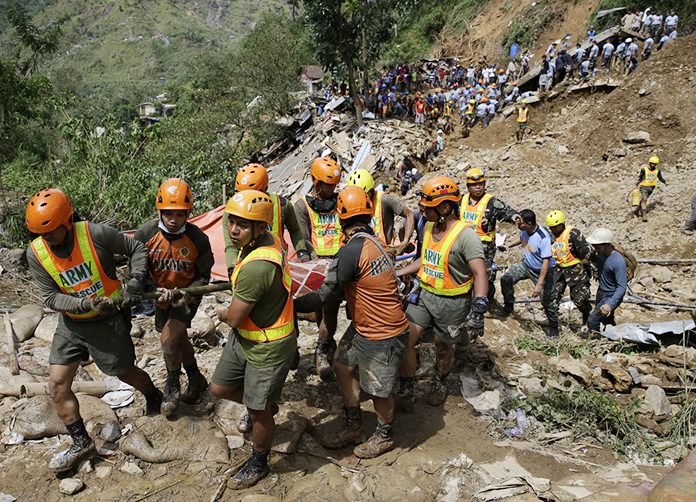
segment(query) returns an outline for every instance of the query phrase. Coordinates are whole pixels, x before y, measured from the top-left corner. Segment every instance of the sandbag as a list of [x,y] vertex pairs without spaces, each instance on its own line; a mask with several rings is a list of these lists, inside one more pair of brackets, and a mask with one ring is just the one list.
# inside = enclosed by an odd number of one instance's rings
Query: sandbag
[[40,305],[30,304],[21,307],[9,315],[16,340],[20,343],[32,337],[36,328],[43,316],[43,309]]
[[41,320],[33,333],[35,338],[50,344],[56,331],[58,324],[59,319],[59,315],[45,315]]
[[197,417],[184,416],[172,421],[168,420],[163,415],[153,417],[142,417],[136,420],[133,432],[122,440],[120,447],[125,453],[131,454],[147,462],[154,463],[162,463],[178,460],[229,463],[229,450],[226,438],[220,429],[210,420]]
[[[49,396],[37,396],[28,399],[13,412],[13,419],[8,423],[13,424],[11,430],[20,434],[26,439],[36,439],[68,433],[65,426],[56,414],[53,404]],[[80,413],[90,434],[94,436],[105,423],[117,419],[116,415],[108,405],[96,397],[84,395],[77,396],[80,407]]]

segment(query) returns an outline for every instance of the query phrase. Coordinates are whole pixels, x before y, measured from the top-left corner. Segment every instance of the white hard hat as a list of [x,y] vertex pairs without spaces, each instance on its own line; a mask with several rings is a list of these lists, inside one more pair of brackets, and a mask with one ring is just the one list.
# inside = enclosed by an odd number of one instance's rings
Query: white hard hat
[[632,38],[627,38],[626,41],[626,43],[630,43],[632,42]]
[[591,244],[611,244],[613,241],[613,232],[606,228],[598,228],[593,231],[590,236],[587,237],[587,242]]
[[413,175],[417,174],[417,168],[413,168],[412,167],[411,172]]
[[443,130],[439,129],[437,132],[437,134],[443,134]]

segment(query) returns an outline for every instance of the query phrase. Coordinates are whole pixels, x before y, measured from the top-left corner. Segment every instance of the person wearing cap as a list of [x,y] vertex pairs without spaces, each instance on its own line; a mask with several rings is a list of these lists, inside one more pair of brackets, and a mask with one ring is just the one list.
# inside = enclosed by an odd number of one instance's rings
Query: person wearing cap
[[408,348],[400,371],[401,379],[398,396],[404,408],[410,409],[412,405],[417,361],[415,347],[421,336],[427,330],[432,329],[435,340],[436,363],[437,375],[426,399],[430,405],[439,406],[446,400],[448,390],[447,378],[453,367],[456,345],[463,346],[483,333],[485,313],[488,309],[488,275],[486,269],[484,248],[473,227],[460,219],[459,208],[462,197],[457,182],[446,176],[436,176],[426,182],[418,194],[420,198],[419,209],[426,222],[422,227],[420,256],[407,266],[399,269],[396,274],[403,277],[417,272],[420,294],[410,299],[406,314],[411,324]]
[[[268,194],[274,204],[273,213],[273,219],[270,230],[280,241],[287,250],[284,233],[287,230],[298,258],[302,263],[310,260],[310,254],[307,250],[306,240],[298,222],[292,203],[282,195],[268,192],[269,178],[267,170],[262,164],[247,164],[239,169],[235,178],[235,192],[247,189],[257,190]],[[226,230],[228,221],[227,213],[222,214],[223,233],[225,244],[225,257],[229,276],[236,263],[239,251],[232,243]]]
[[[343,244],[340,222],[336,208],[337,195],[336,188],[341,179],[341,170],[336,161],[325,155],[314,160],[310,170],[313,188],[311,194],[307,194],[296,201],[295,210],[298,222],[307,243],[311,243],[311,252],[312,258],[332,259]],[[317,312],[317,320],[319,327],[318,338],[315,354],[315,365],[317,373],[323,380],[328,380],[332,377],[331,362],[336,345],[334,339],[340,300],[325,303],[321,312]]]
[[657,185],[658,180],[666,185],[667,184],[659,168],[660,160],[658,156],[651,156],[648,162],[648,166],[644,167],[640,170],[639,178],[635,186],[639,187],[641,196],[640,212],[639,213],[645,223],[647,220],[647,205],[648,199]]
[[583,325],[585,325],[592,308],[590,298],[590,274],[586,266],[591,254],[591,249],[578,227],[566,226],[565,216],[561,210],[553,210],[546,216],[546,224],[554,237],[554,241],[551,246],[553,258],[556,262],[558,269],[556,280],[556,289],[557,303],[561,301],[567,285],[571,299],[582,315]]
[[520,218],[517,223],[520,232],[519,238],[506,246],[498,247],[503,251],[522,244],[524,248],[524,257],[522,262],[513,264],[501,278],[501,288],[504,299],[504,313],[508,315],[513,314],[515,297],[514,292],[514,285],[521,280],[531,280],[535,284],[532,296],[540,297],[543,308],[549,323],[549,337],[558,337],[558,303],[555,291],[555,285],[556,265],[553,257],[551,244],[553,240],[548,230],[537,224],[535,213],[528,208],[519,212]]
[[[178,289],[206,285],[209,281],[214,260],[208,237],[199,227],[186,221],[190,215],[194,201],[189,185],[181,179],[171,178],[162,183],[156,195],[155,204],[159,217],[143,224],[136,232],[134,238],[147,246],[149,278],[146,283],[162,293],[155,305],[155,328],[159,333],[167,374],[161,411],[166,416],[174,416],[180,400],[188,404],[194,404],[208,387],[208,382],[198,369],[192,345],[188,338],[187,331],[200,303],[201,297],[192,297]],[[188,377],[187,391],[181,394],[180,379],[182,365]]]
[[598,270],[599,284],[597,291],[595,308],[588,317],[587,324],[588,329],[593,332],[599,332],[602,325],[616,325],[614,317],[616,310],[621,304],[627,289],[627,271],[625,258],[613,247],[613,233],[607,228],[598,228],[587,238],[587,242],[593,245],[595,251],[594,262]]
[[476,101],[474,98],[470,98],[467,103],[462,118],[462,123],[465,127],[470,128],[473,124],[476,105]]
[[[333,259],[324,282],[318,290],[295,299],[296,312],[308,312],[316,310],[331,297],[340,298],[345,294],[351,322],[341,340],[334,356],[333,367],[342,392],[344,409],[343,419],[332,422],[320,435],[322,444],[330,448],[340,448],[352,442],[359,442],[352,452],[359,458],[372,458],[382,454],[394,447],[392,427],[394,412],[394,392],[398,382],[399,369],[408,341],[409,323],[402,309],[397,280],[391,260],[370,225],[375,209],[369,196],[361,187],[352,185],[339,192],[337,206],[346,244]],[[366,441],[361,429],[360,390],[371,396],[377,416],[377,426],[371,437]]]
[[497,250],[495,241],[497,221],[502,221],[510,223],[517,223],[520,219],[519,213],[504,202],[486,191],[486,179],[483,172],[480,168],[471,168],[466,173],[466,183],[467,191],[462,200],[460,210],[460,219],[474,228],[484,247],[484,256],[489,277],[488,296],[489,301],[493,301],[495,294],[495,286],[496,270],[494,266],[495,256]]
[[405,229],[402,243],[393,250],[398,254],[408,245],[411,236],[415,227],[415,214],[397,198],[382,191],[376,191],[374,177],[365,169],[359,169],[350,173],[348,180],[348,186],[358,186],[366,192],[374,210],[374,215],[371,221],[371,226],[376,237],[381,240],[384,245],[391,246],[394,240],[394,224],[396,215],[405,219]]
[[516,133],[516,138],[518,144],[523,140],[525,132],[527,128],[529,119],[529,112],[528,103],[526,99],[522,99],[517,109],[517,117],[516,121],[518,127]]
[[443,135],[444,133],[442,129],[438,129],[437,134],[436,142],[437,144],[437,154],[441,153],[444,149],[444,139]]
[[297,346],[290,269],[285,250],[280,240],[266,229],[272,223],[273,203],[268,194],[255,190],[243,190],[234,194],[224,208],[229,217],[227,230],[233,243],[241,252],[231,278],[232,299],[229,307],[217,309],[218,319],[230,326],[232,330],[213,374],[210,390],[216,397],[243,403],[252,419],[253,448],[250,459],[231,478],[227,486],[233,489],[244,489],[254,485],[269,473],[268,458],[275,429],[274,416],[285,380],[293,361]]
[[[147,250],[143,244],[125,236],[109,226],[76,219],[69,197],[59,189],[52,188],[40,191],[31,198],[26,209],[25,223],[33,239],[27,251],[28,266],[46,307],[60,313],[50,349],[48,387],[55,411],[73,440],[70,447],[53,456],[48,465],[49,470],[59,473],[73,470],[84,460],[96,455],[95,443],[86,430],[80,411],[79,403],[71,387],[81,363],[91,358],[103,374],[114,376],[145,394],[147,416],[159,413],[163,395],[154,385],[147,373],[135,365],[135,351],[130,335],[131,324],[130,305],[140,302],[144,291],[143,282],[147,269]],[[129,257],[130,277],[123,288],[117,276],[115,254]]]

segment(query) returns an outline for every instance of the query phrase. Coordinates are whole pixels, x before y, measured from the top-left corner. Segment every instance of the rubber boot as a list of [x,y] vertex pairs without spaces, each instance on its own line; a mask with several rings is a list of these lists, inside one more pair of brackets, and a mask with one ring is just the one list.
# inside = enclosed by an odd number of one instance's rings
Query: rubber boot
[[365,440],[365,437],[361,430],[362,426],[362,420],[361,411],[359,407],[344,408],[344,416],[342,420],[336,419],[325,428],[320,437],[320,442],[324,447],[334,449],[341,448],[352,443],[359,443]]
[[549,338],[557,338],[559,335],[559,330],[558,326],[550,326],[549,328],[549,332],[548,334]]
[[333,378],[333,372],[331,366],[331,362],[333,358],[333,353],[335,350],[335,342],[332,340],[324,340],[326,341],[318,340],[315,352],[315,363],[317,375],[324,381],[331,381]]
[[175,414],[178,407],[181,392],[180,385],[180,371],[168,372],[166,382],[165,381],[164,394],[161,409],[162,414],[167,417],[171,417]]
[[442,405],[445,401],[448,393],[447,378],[448,374],[443,376],[438,376],[433,383],[429,394],[426,399],[427,403],[432,406],[438,406]]
[[253,448],[252,454],[248,461],[244,464],[236,474],[230,478],[227,487],[233,490],[240,490],[252,487],[269,474],[270,470],[268,464],[268,452],[262,453]]
[[188,376],[188,382],[186,391],[181,394],[181,401],[191,405],[196,403],[200,398],[202,393],[206,391],[208,387],[208,382],[201,372],[197,372]]
[[355,456],[362,459],[369,459],[374,458],[393,449],[394,446],[393,435],[391,424],[384,424],[378,423],[375,431],[367,441],[356,446],[353,451]]

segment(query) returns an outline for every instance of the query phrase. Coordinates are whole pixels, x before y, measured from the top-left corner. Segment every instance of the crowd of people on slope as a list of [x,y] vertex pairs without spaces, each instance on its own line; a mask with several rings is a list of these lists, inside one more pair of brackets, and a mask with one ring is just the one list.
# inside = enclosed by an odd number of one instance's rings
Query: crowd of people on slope
[[[416,212],[378,187],[370,173],[362,168],[348,174],[346,189],[337,190],[343,174],[336,160],[319,156],[310,167],[312,191],[293,202],[269,190],[269,174],[263,165],[251,164],[237,170],[234,195],[226,203],[222,225],[232,298],[230,306],[218,309],[218,319],[233,328],[213,374],[206,377],[199,369],[187,331],[202,299],[185,289],[209,283],[214,260],[207,234],[188,221],[195,201],[188,183],[175,177],[160,185],[154,204],[159,216],[141,226],[132,239],[108,226],[75,218],[69,197],[59,189],[44,189],[31,198],[26,210],[26,225],[34,237],[27,252],[29,267],[48,307],[61,313],[49,357],[49,389],[56,411],[72,437],[72,445],[49,460],[50,471],[67,472],[97,453],[95,444],[86,429],[71,385],[81,362],[91,357],[100,370],[133,386],[145,396],[146,414],[176,417],[180,403],[195,404],[207,389],[216,397],[244,403],[247,412],[236,425],[240,432],[252,434],[253,449],[249,460],[230,478],[231,489],[249,488],[269,473],[268,459],[275,428],[274,419],[287,373],[299,365],[296,314],[314,312],[319,323],[314,365],[321,380],[339,379],[345,412],[319,432],[322,445],[333,449],[356,443],[353,453],[360,458],[374,458],[394,448],[392,424],[397,403],[404,412],[415,408],[416,347],[423,333],[433,331],[436,350],[436,376],[425,401],[439,407],[447,398],[449,374],[462,364],[470,342],[483,334],[486,312],[504,318],[514,314],[516,283],[529,279],[548,319],[548,337],[560,336],[558,306],[566,290],[582,315],[582,334],[615,323],[614,315],[623,300],[629,275],[626,254],[615,250],[612,231],[598,228],[587,238],[556,209],[539,222],[533,209],[516,210],[487,191],[485,172],[475,167],[467,171],[464,191],[453,178],[435,175],[422,184]],[[155,325],[160,337],[167,373],[163,391],[157,388],[147,373],[135,365],[130,307],[141,302],[144,292],[156,292]],[[323,285],[316,291],[294,298],[288,257],[289,241],[299,261],[331,259]],[[523,245],[523,260],[508,267],[499,282],[503,302],[496,300],[496,252]],[[665,183],[653,156],[637,182],[643,210],[658,180]],[[370,437],[363,435],[360,391],[370,396],[379,421]],[[496,240],[497,222],[516,223],[519,236],[507,243]],[[351,323],[338,344],[335,340],[339,307],[345,299]],[[129,257],[129,277],[124,285],[117,279],[115,254]],[[405,266],[395,267],[394,257],[415,246],[414,259]],[[590,292],[591,266],[597,267],[599,285],[593,306]],[[404,218],[403,230],[397,238],[396,217]],[[180,385],[182,370],[188,375],[186,391]]]

